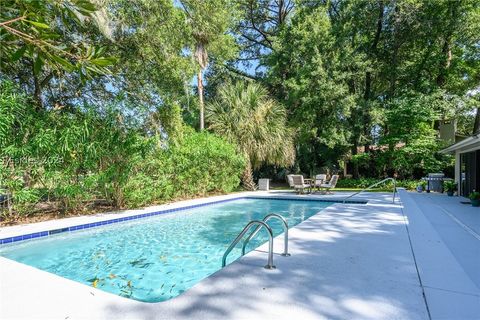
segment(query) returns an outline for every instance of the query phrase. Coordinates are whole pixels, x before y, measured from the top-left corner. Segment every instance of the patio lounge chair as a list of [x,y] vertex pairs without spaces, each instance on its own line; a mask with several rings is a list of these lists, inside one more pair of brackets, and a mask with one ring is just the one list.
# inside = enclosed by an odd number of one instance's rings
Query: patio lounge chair
[[320,190],[320,186],[325,182],[326,178],[326,174],[319,174],[315,176],[315,180],[314,187],[316,187],[318,191]]
[[319,188],[325,189],[325,193],[330,193],[330,190],[334,188],[335,188],[339,176],[337,175],[333,175],[329,182],[320,185]]
[[292,177],[294,188],[297,192],[298,193],[304,193],[304,190],[307,189],[311,192],[311,185],[304,182],[304,179],[302,175],[292,175]]
[[293,178],[291,178],[295,175],[292,174],[290,174],[285,177],[287,177],[287,181],[289,185],[289,187],[293,188],[294,187]]

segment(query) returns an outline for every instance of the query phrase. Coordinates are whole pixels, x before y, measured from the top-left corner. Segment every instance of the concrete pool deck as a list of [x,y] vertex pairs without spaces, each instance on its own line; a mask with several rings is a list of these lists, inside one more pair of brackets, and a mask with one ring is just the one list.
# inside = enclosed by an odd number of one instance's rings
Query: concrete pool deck
[[[430,216],[426,199],[442,206],[439,201],[452,201],[445,197],[429,199],[437,195],[416,194],[400,191],[400,201],[392,205],[390,193],[365,193],[355,196],[354,200],[366,200],[367,204],[335,204],[289,230],[291,257],[274,256],[275,270],[264,270],[266,259],[266,244],[204,280],[183,294],[169,301],[148,304],[127,299],[0,257],[0,319],[254,319],[478,319],[480,314],[480,292],[474,277],[475,258],[467,259],[468,254],[474,256],[479,243],[467,240],[467,254],[451,253],[459,245],[451,239],[451,231],[442,230],[441,225],[451,226],[458,236],[474,236],[463,227],[458,230],[458,223],[445,214],[451,220],[438,222]],[[0,237],[41,229],[62,227],[99,219],[105,219],[105,214],[94,217],[79,217],[17,227],[0,228]],[[212,198],[218,200],[250,195],[261,196],[291,196],[282,192],[256,192],[236,194]],[[303,195],[299,197],[340,200],[350,193],[338,193],[329,196]],[[477,220],[473,214],[459,217],[471,230],[475,230]],[[283,234],[275,239],[275,253],[281,253],[283,248]],[[198,199],[174,204],[180,206],[205,201]],[[121,214],[135,214],[138,210]]]

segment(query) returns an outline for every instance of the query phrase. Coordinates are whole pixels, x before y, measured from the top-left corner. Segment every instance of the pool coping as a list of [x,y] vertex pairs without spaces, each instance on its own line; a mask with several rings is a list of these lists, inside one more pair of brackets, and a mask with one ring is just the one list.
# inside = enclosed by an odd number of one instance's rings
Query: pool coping
[[[13,229],[10,235],[6,237],[0,234],[0,246],[33,239],[46,237],[60,233],[71,232],[117,223],[145,218],[170,213],[181,211],[232,201],[244,199],[264,199],[281,200],[304,201],[332,202],[335,203],[343,202],[343,199],[327,198],[305,198],[298,195],[276,195],[268,194],[260,195],[257,193],[250,193],[246,195],[240,195],[236,194],[223,196],[219,196],[221,199],[204,202],[210,198],[193,199],[196,200],[203,200],[203,202],[188,205],[189,200],[186,200],[187,204],[181,205],[184,201],[144,209],[130,210],[119,212],[111,212],[81,217],[84,218],[88,217],[90,221],[80,224],[74,221],[69,221],[66,219],[58,219],[45,222],[59,221],[61,225],[40,230],[34,230],[34,232],[28,230],[29,226],[35,227],[46,222],[33,223],[26,225],[27,230],[15,230],[17,226],[0,228],[0,230],[7,228]],[[367,201],[355,200],[346,200],[345,203],[354,204],[367,204]],[[112,216],[121,216],[115,218]],[[174,204],[181,204],[179,206]]]

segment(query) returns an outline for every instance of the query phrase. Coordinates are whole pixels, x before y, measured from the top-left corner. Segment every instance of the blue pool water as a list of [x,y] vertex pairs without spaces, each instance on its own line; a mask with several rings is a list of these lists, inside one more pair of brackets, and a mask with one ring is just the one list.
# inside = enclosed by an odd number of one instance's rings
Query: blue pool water
[[[332,204],[329,202],[262,199],[239,199],[230,201],[122,223],[112,224],[100,227],[50,236],[46,238],[1,246],[0,255],[8,258],[114,294],[145,302],[157,302],[167,300],[178,295],[221,268],[222,256],[231,242],[248,222],[255,219],[260,220],[269,213],[278,213],[286,218],[290,227],[294,226]],[[249,252],[268,240],[263,230],[248,246]],[[241,242],[230,254],[227,264],[240,257]],[[275,236],[283,232],[281,224],[272,220],[268,222],[272,226]]]

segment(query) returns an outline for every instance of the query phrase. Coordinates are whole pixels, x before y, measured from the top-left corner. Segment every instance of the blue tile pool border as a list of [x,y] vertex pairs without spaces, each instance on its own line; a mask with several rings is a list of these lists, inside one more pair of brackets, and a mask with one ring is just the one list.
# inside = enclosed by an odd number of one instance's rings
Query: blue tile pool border
[[[168,213],[187,210],[195,208],[232,201],[243,199],[255,199],[278,200],[300,201],[321,202],[341,203],[344,201],[339,201],[324,199],[317,199],[295,198],[287,196],[284,197],[280,196],[243,196],[241,197],[232,198],[209,202],[175,208],[134,215],[120,218],[115,218],[107,220],[72,226],[62,228],[43,231],[27,234],[9,237],[0,239],[0,245],[27,240],[68,232],[91,228],[109,224],[139,219],[158,215]],[[356,204],[366,204],[368,201],[359,201],[349,200],[345,203]]]

